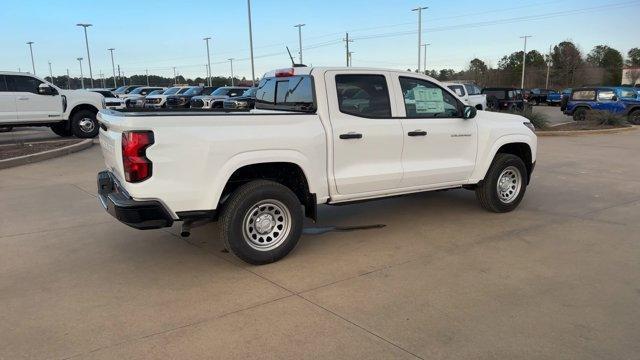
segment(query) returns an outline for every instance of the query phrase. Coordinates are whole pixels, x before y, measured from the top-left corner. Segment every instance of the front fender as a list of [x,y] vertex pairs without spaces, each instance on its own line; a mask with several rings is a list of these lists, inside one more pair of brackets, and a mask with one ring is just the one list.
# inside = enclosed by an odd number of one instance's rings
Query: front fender
[[485,176],[495,157],[499,149],[506,144],[517,143],[526,143],[531,149],[532,162],[536,162],[537,143],[537,139],[535,135],[531,136],[527,136],[522,134],[511,134],[509,135],[505,135],[498,138],[494,141],[489,150],[479,154],[478,163],[470,179],[470,183],[477,183],[485,178]]

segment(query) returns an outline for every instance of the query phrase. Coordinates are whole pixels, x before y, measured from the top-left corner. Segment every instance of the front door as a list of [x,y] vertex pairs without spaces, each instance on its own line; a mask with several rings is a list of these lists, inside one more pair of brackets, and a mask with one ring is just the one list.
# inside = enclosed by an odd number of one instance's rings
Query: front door
[[427,80],[408,76],[400,75],[395,80],[402,98],[397,101],[404,104],[405,116],[401,119],[404,139],[404,148],[402,158],[404,173],[401,183],[401,187],[426,187],[456,183],[464,183],[470,176],[475,166],[477,147],[477,127],[475,119],[463,119],[462,114],[464,105],[450,92]]
[[364,71],[360,73],[333,71],[327,71],[325,76],[329,109],[333,140],[333,168],[336,187],[340,195],[351,195],[382,191],[397,188],[402,177],[402,148],[403,144],[402,127],[399,119],[393,117],[391,104],[389,74],[385,72],[372,72]]
[[6,84],[4,75],[0,75],[0,124],[5,123],[12,123],[17,121],[16,105],[14,92],[10,91],[9,90]]
[[14,90],[18,116],[18,120],[22,122],[43,122],[62,119],[62,100],[60,94],[50,95],[40,95],[38,92],[39,85],[44,83],[41,80],[27,75],[6,75],[7,84],[10,90]]

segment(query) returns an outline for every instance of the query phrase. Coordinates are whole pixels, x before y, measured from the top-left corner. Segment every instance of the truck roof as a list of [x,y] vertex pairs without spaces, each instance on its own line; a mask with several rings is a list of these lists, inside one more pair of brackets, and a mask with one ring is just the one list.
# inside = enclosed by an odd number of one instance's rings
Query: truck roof
[[414,75],[421,75],[430,78],[432,78],[426,75],[408,71],[404,70],[368,67],[346,67],[342,66],[328,67],[315,67],[300,66],[296,67],[287,67],[276,69],[266,72],[263,76],[263,78],[276,77],[276,73],[283,72],[288,72],[289,76],[300,75],[309,75],[315,72],[336,71],[341,71],[348,70],[352,72],[363,71],[384,71],[389,72],[404,73]]

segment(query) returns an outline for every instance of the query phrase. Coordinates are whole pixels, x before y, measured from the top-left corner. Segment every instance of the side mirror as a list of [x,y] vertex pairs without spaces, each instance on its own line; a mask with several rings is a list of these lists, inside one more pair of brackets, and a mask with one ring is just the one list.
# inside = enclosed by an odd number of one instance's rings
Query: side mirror
[[463,112],[463,118],[466,119],[471,119],[475,117],[477,113],[477,109],[475,107],[469,106],[465,106]]
[[38,88],[38,94],[43,95],[56,95],[57,93],[54,88],[47,84],[40,84]]
[[618,101],[618,98],[615,94],[612,98],[612,101]]

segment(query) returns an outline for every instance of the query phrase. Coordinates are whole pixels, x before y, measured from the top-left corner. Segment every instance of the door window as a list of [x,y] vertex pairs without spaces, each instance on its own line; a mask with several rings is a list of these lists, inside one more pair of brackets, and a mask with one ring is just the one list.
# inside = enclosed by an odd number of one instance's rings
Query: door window
[[32,93],[37,94],[39,85],[43,83],[43,82],[35,78],[27,76],[13,75],[6,75],[7,85],[10,90],[17,92],[28,92]]
[[385,76],[381,75],[336,75],[335,82],[336,80],[337,93],[340,112],[356,116],[371,118],[391,118],[391,111],[390,98]]
[[578,91],[574,91],[572,95],[572,100],[591,100],[589,101],[595,100],[596,95],[595,90],[580,90]]
[[602,90],[598,92],[598,101],[608,101],[612,100],[615,95],[615,92],[612,90]]
[[448,85],[448,88],[455,92],[456,94],[457,95],[461,97],[465,96],[465,91],[463,86],[461,85]]
[[0,75],[0,92],[5,92],[9,91],[6,84],[5,80],[5,76],[4,75]]
[[405,104],[406,116],[410,118],[441,118],[462,117],[458,100],[448,92],[433,83],[419,79],[404,77],[400,77],[400,82]]

